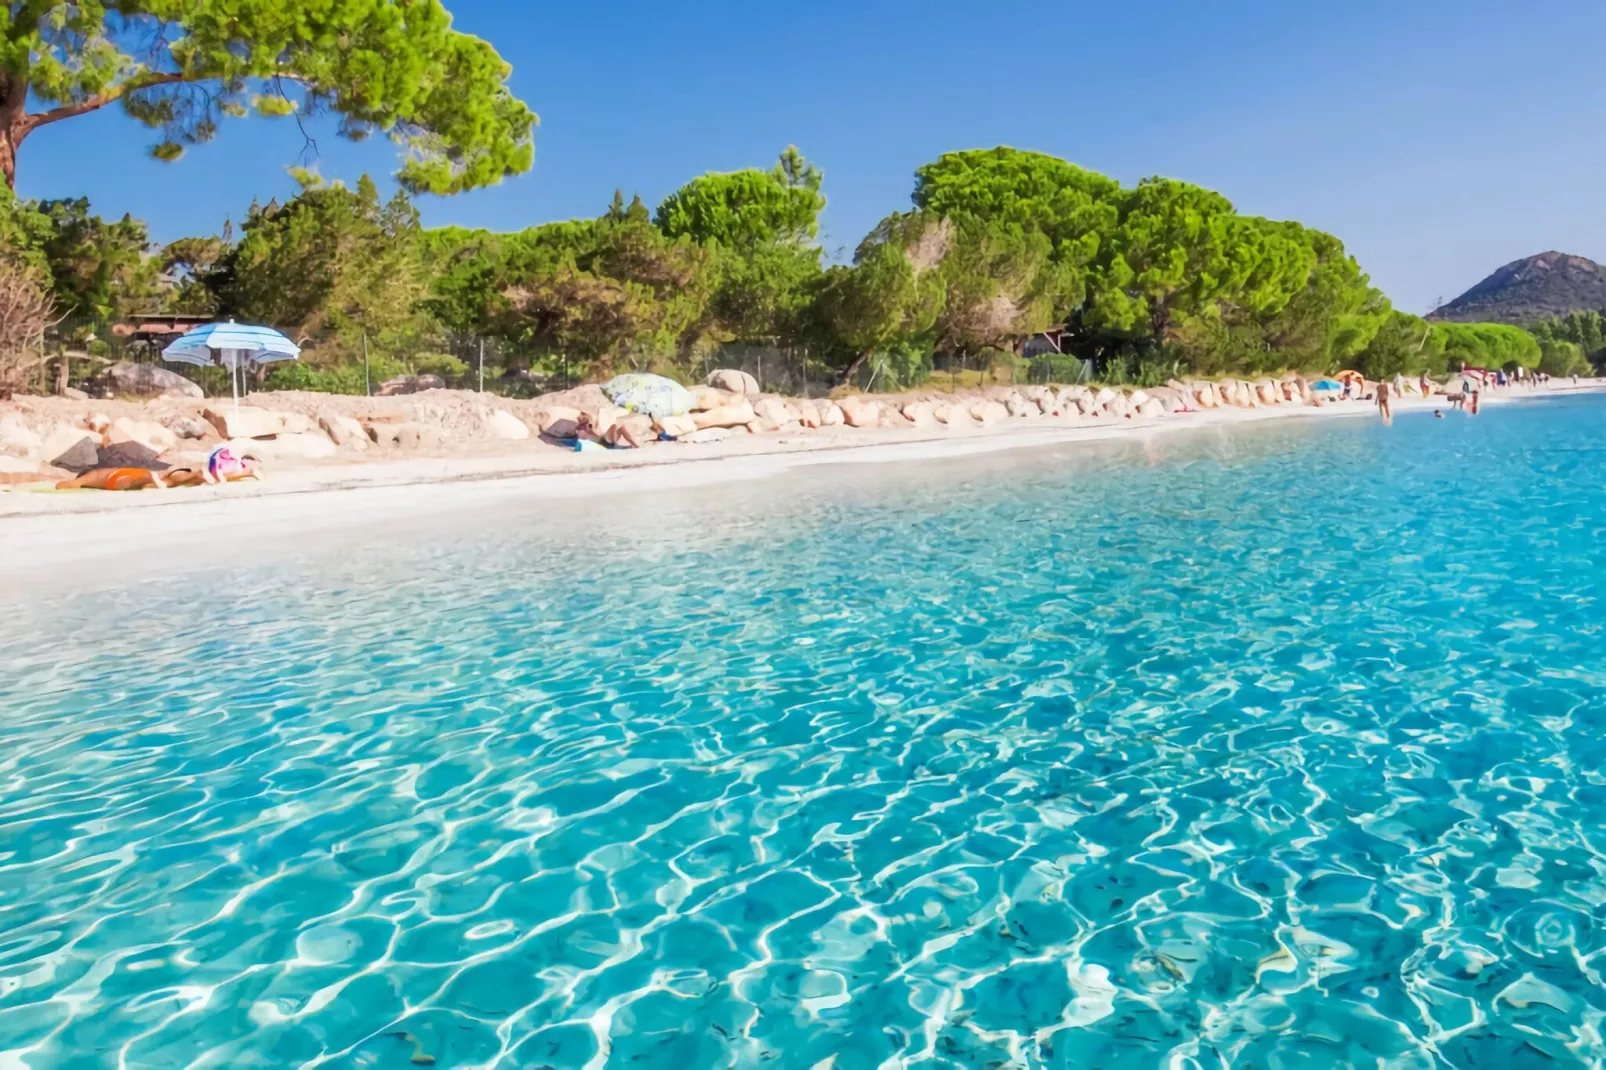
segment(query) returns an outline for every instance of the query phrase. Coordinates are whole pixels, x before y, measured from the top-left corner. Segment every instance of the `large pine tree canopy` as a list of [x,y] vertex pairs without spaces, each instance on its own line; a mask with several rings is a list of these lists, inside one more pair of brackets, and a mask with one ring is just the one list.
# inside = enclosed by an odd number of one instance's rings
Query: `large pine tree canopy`
[[225,117],[339,114],[342,134],[355,140],[383,132],[404,148],[404,159],[396,177],[408,191],[448,194],[493,183],[531,167],[534,113],[507,88],[510,67],[487,42],[453,30],[450,16],[439,0],[81,0],[14,0],[0,8],[0,170],[14,187],[17,148],[34,129],[120,103],[128,115],[159,132],[150,152],[160,159],[176,159],[187,146],[211,140]]

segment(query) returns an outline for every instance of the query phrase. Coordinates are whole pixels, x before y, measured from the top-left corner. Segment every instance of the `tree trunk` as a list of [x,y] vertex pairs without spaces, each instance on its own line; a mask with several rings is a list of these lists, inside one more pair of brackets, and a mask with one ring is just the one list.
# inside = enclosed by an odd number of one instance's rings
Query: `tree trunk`
[[16,149],[10,128],[0,130],[0,174],[3,174],[6,185],[11,190],[15,191]]
[[866,350],[857,356],[854,360],[839,376],[837,382],[838,387],[848,385],[852,379],[868,360],[871,354],[871,350]]

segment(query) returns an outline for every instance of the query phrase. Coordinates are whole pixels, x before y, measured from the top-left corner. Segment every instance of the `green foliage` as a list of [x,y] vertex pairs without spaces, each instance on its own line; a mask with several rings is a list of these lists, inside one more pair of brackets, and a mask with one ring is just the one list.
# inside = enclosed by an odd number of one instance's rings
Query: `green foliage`
[[939,273],[914,258],[903,234],[896,233],[862,247],[853,267],[833,267],[827,271],[821,287],[818,316],[835,338],[852,356],[840,377],[846,383],[875,355],[893,348],[920,348],[931,332],[943,307],[944,291]]
[[22,265],[36,273],[37,278],[48,279],[49,265],[44,247],[51,234],[52,222],[36,203],[20,200],[7,188],[0,185],[0,256],[14,265]]
[[351,358],[359,352],[363,335],[383,347],[402,347],[435,328],[421,312],[427,291],[416,211],[402,194],[383,204],[371,179],[364,177],[355,190],[310,179],[294,200],[254,210],[244,224],[240,242],[218,261],[212,273],[225,312],[242,320],[273,325],[302,343],[331,347]]
[[1424,373],[1441,377],[1449,371],[1445,359],[1446,334],[1435,330],[1433,325],[1419,317],[1396,310],[1392,312],[1354,363],[1356,370],[1373,379],[1392,378],[1397,375],[1418,376]]
[[39,247],[52,279],[55,302],[60,314],[70,317],[104,318],[155,311],[160,302],[158,263],[147,255],[148,236],[145,224],[128,216],[110,223],[91,213],[87,198],[72,200],[42,201],[35,208],[48,224]]
[[[1047,155],[999,148],[947,154],[918,171],[913,200],[928,231],[938,221],[950,228],[941,267],[948,284],[937,347],[959,353],[977,344],[1006,344],[1053,324],[1066,324],[1072,354],[1140,374],[1151,363],[1186,373],[1256,372],[1292,366],[1329,370],[1363,349],[1387,317],[1390,307],[1335,238],[1294,224],[1241,216],[1218,194],[1174,179],[1150,178],[1131,188]],[[1012,322],[1004,314],[1012,304],[1021,314]]]
[[1491,369],[1537,368],[1542,355],[1539,342],[1531,333],[1519,327],[1503,324],[1479,323],[1471,324],[1436,322],[1431,325],[1434,334],[1443,339],[1443,356],[1446,371],[1454,373],[1464,366]]
[[230,229],[226,227],[221,236],[180,238],[162,249],[159,259],[162,270],[170,282],[163,301],[164,311],[188,315],[217,315],[223,310],[219,290],[228,281],[223,268],[234,249]]
[[813,244],[825,199],[821,192],[823,175],[790,146],[770,172],[751,169],[730,173],[709,173],[693,180],[661,202],[654,220],[668,238],[688,240],[706,249],[713,278],[710,310],[710,331],[722,340],[773,343],[797,331],[798,320],[820,277],[819,251]]
[[1100,237],[1117,224],[1119,184],[1111,179],[1048,155],[1001,147],[949,153],[917,170],[913,199],[915,206],[937,218],[967,216],[1009,224],[1043,233],[1051,241],[1055,258],[1064,263],[1086,264],[1098,250]]
[[391,378],[408,375],[435,374],[448,379],[460,378],[469,371],[466,363],[448,354],[424,352],[407,358],[374,351],[370,354],[366,378],[362,360],[338,359],[331,363],[317,363],[318,358],[281,362],[269,366],[265,381],[266,390],[299,390],[322,393],[359,395]]
[[1578,343],[1546,339],[1540,342],[1541,356],[1537,367],[1540,372],[1557,377],[1592,374],[1593,367]]
[[13,185],[15,148],[33,129],[121,102],[127,115],[160,132],[151,154],[162,160],[176,159],[187,146],[211,140],[223,118],[253,111],[266,116],[340,114],[342,135],[355,140],[385,132],[407,150],[398,178],[409,190],[445,194],[486,185],[530,168],[534,114],[507,89],[508,66],[485,41],[451,30],[451,18],[439,0],[317,0],[295,4],[278,0],[30,0],[0,7],[0,98],[37,100],[44,110],[12,118],[0,132],[0,162]]
[[455,271],[444,280],[443,302],[459,323],[470,317],[487,328],[539,352],[567,353],[598,368],[633,367],[685,353],[704,335],[714,281],[711,252],[685,238],[671,239],[645,219],[630,213],[609,214],[595,220],[550,224],[513,235],[471,235],[467,246],[450,255]]
[[[1571,312],[1563,317],[1542,321],[1534,325],[1531,330],[1542,346],[1546,343],[1569,343],[1577,346],[1586,363],[1599,367],[1606,366],[1606,317],[1598,311]],[[1549,372],[1554,375],[1575,373]],[[1576,374],[1586,374],[1583,370]]]
[[821,173],[805,161],[794,146],[789,146],[774,169],[768,172],[751,169],[728,173],[709,173],[692,180],[660,203],[655,219],[660,229],[671,238],[687,237],[698,243],[716,243],[729,249],[748,250],[777,243],[800,244],[812,241],[818,231],[818,215],[825,205]]

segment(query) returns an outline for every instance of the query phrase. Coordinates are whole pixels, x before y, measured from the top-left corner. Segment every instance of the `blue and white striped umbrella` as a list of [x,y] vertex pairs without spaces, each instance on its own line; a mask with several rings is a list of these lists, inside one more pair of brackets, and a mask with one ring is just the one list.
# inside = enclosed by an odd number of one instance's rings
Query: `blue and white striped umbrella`
[[239,386],[236,380],[244,363],[261,363],[296,359],[302,350],[283,334],[271,328],[231,322],[206,324],[188,332],[163,349],[162,355],[165,360],[207,366],[214,363],[228,368],[234,405],[238,409]]
[[164,348],[162,355],[165,360],[205,366],[215,364],[233,367],[243,361],[262,363],[294,359],[301,353],[300,347],[279,331],[266,327],[231,322],[204,325],[188,332]]

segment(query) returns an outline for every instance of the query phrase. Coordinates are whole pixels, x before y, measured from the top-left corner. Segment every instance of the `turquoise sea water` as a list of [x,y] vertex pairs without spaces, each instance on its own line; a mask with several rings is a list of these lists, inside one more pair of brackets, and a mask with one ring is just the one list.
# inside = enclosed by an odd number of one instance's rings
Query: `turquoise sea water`
[[1602,1066],[1606,1007],[1606,401],[1584,398],[1488,409],[1476,418],[1296,422],[919,466],[846,466],[674,496],[508,507],[334,538],[108,591],[0,600],[0,1066],[9,1067],[1057,1067]]

